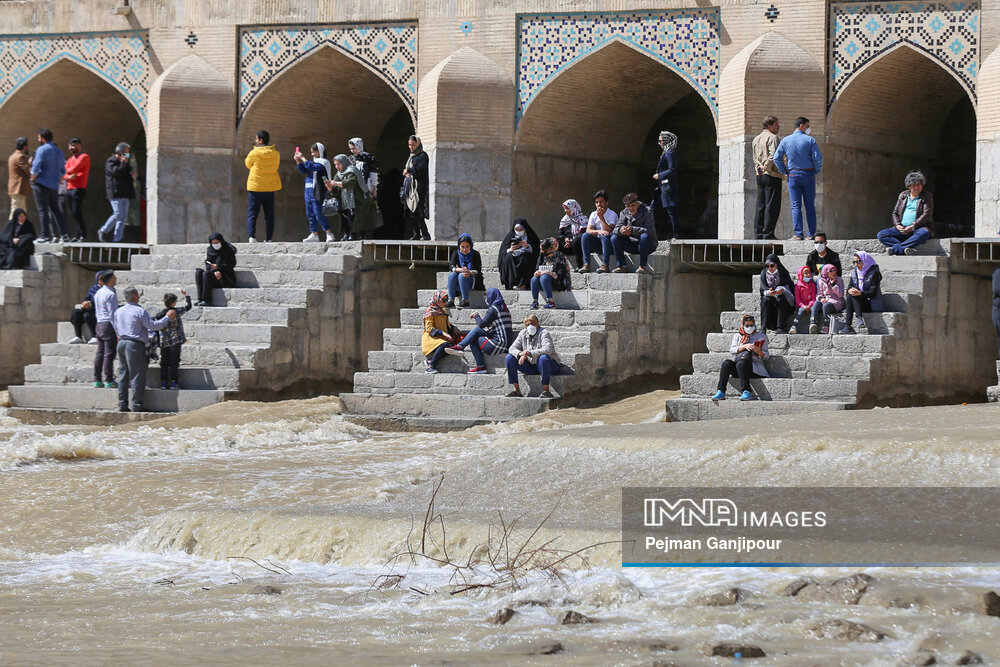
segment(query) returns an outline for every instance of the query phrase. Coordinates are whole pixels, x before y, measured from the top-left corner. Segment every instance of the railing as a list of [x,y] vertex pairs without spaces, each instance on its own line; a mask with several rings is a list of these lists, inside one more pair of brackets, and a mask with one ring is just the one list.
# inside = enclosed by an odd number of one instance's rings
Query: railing
[[362,242],[366,253],[370,249],[372,254],[372,258],[376,263],[430,266],[448,266],[451,255],[455,247],[454,242],[416,241],[390,241],[375,240]]
[[1000,238],[967,238],[965,239],[952,239],[951,244],[953,254],[957,254],[962,260],[996,263],[1000,262]]
[[738,270],[761,265],[769,254],[783,254],[783,246],[781,242],[753,240],[692,240],[690,241],[674,241],[671,245],[671,255],[679,250],[679,261],[685,264],[704,268],[711,267],[721,267]]
[[63,243],[62,247],[64,252],[72,263],[94,270],[107,269],[129,269],[132,255],[149,254],[150,245],[141,244]]

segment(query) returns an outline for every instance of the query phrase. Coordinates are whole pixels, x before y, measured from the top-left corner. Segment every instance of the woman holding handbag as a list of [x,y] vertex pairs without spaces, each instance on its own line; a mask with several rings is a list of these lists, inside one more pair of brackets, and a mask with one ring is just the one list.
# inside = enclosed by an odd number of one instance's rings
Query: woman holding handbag
[[337,172],[332,180],[325,181],[327,188],[332,191],[336,190],[340,206],[340,211],[344,232],[341,241],[362,240],[365,232],[375,229],[376,222],[374,202],[359,169],[350,163],[346,155],[341,154],[334,157],[334,166]]
[[409,240],[430,240],[425,219],[429,217],[429,157],[423,149],[419,137],[412,135],[408,140],[410,154],[403,172],[404,182],[400,192],[403,205],[406,226],[413,230]]

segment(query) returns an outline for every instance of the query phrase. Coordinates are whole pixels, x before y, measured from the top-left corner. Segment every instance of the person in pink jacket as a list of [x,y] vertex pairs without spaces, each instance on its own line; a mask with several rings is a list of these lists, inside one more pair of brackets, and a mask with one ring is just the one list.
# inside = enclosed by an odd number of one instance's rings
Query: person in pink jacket
[[828,333],[829,329],[826,323],[831,315],[841,312],[845,308],[844,289],[844,282],[837,274],[836,267],[832,264],[825,264],[821,270],[821,275],[817,287],[817,297],[812,309],[812,322],[809,329],[810,333]]
[[806,333],[810,320],[812,309],[817,297],[817,286],[813,278],[811,269],[804,265],[797,271],[797,281],[794,289],[796,312],[793,325],[797,333]]

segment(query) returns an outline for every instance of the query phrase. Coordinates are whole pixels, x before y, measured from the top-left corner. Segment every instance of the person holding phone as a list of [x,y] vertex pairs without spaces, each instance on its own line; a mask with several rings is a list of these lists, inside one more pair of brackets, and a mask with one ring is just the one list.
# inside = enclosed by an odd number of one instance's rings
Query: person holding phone
[[564,254],[559,251],[557,242],[555,238],[549,237],[541,242],[540,247],[541,252],[537,261],[537,268],[531,280],[532,301],[531,308],[537,310],[539,293],[544,290],[546,300],[545,309],[556,308],[553,299],[553,289],[560,291],[572,290],[570,265]]
[[500,244],[498,262],[501,283],[505,289],[515,289],[524,290],[528,288],[531,279],[537,266],[537,262],[539,243],[539,237],[524,218],[518,218],[511,229]]
[[[464,233],[459,237],[456,249],[453,251],[450,262],[450,272],[448,278],[448,290],[449,302],[453,301],[457,307],[469,307],[469,297],[472,290],[480,291],[485,289],[482,274],[482,260],[479,252],[475,250],[471,235]],[[459,302],[459,293],[462,297]]]

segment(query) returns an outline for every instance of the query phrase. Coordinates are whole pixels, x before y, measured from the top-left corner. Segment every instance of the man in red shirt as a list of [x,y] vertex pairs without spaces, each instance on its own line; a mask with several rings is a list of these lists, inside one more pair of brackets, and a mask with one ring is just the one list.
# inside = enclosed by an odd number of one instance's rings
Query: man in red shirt
[[64,179],[69,207],[77,226],[77,235],[73,240],[78,243],[86,240],[86,228],[83,216],[83,203],[86,193],[91,163],[89,156],[82,151],[82,143],[80,138],[74,137],[69,140],[68,151],[70,155],[66,161]]

